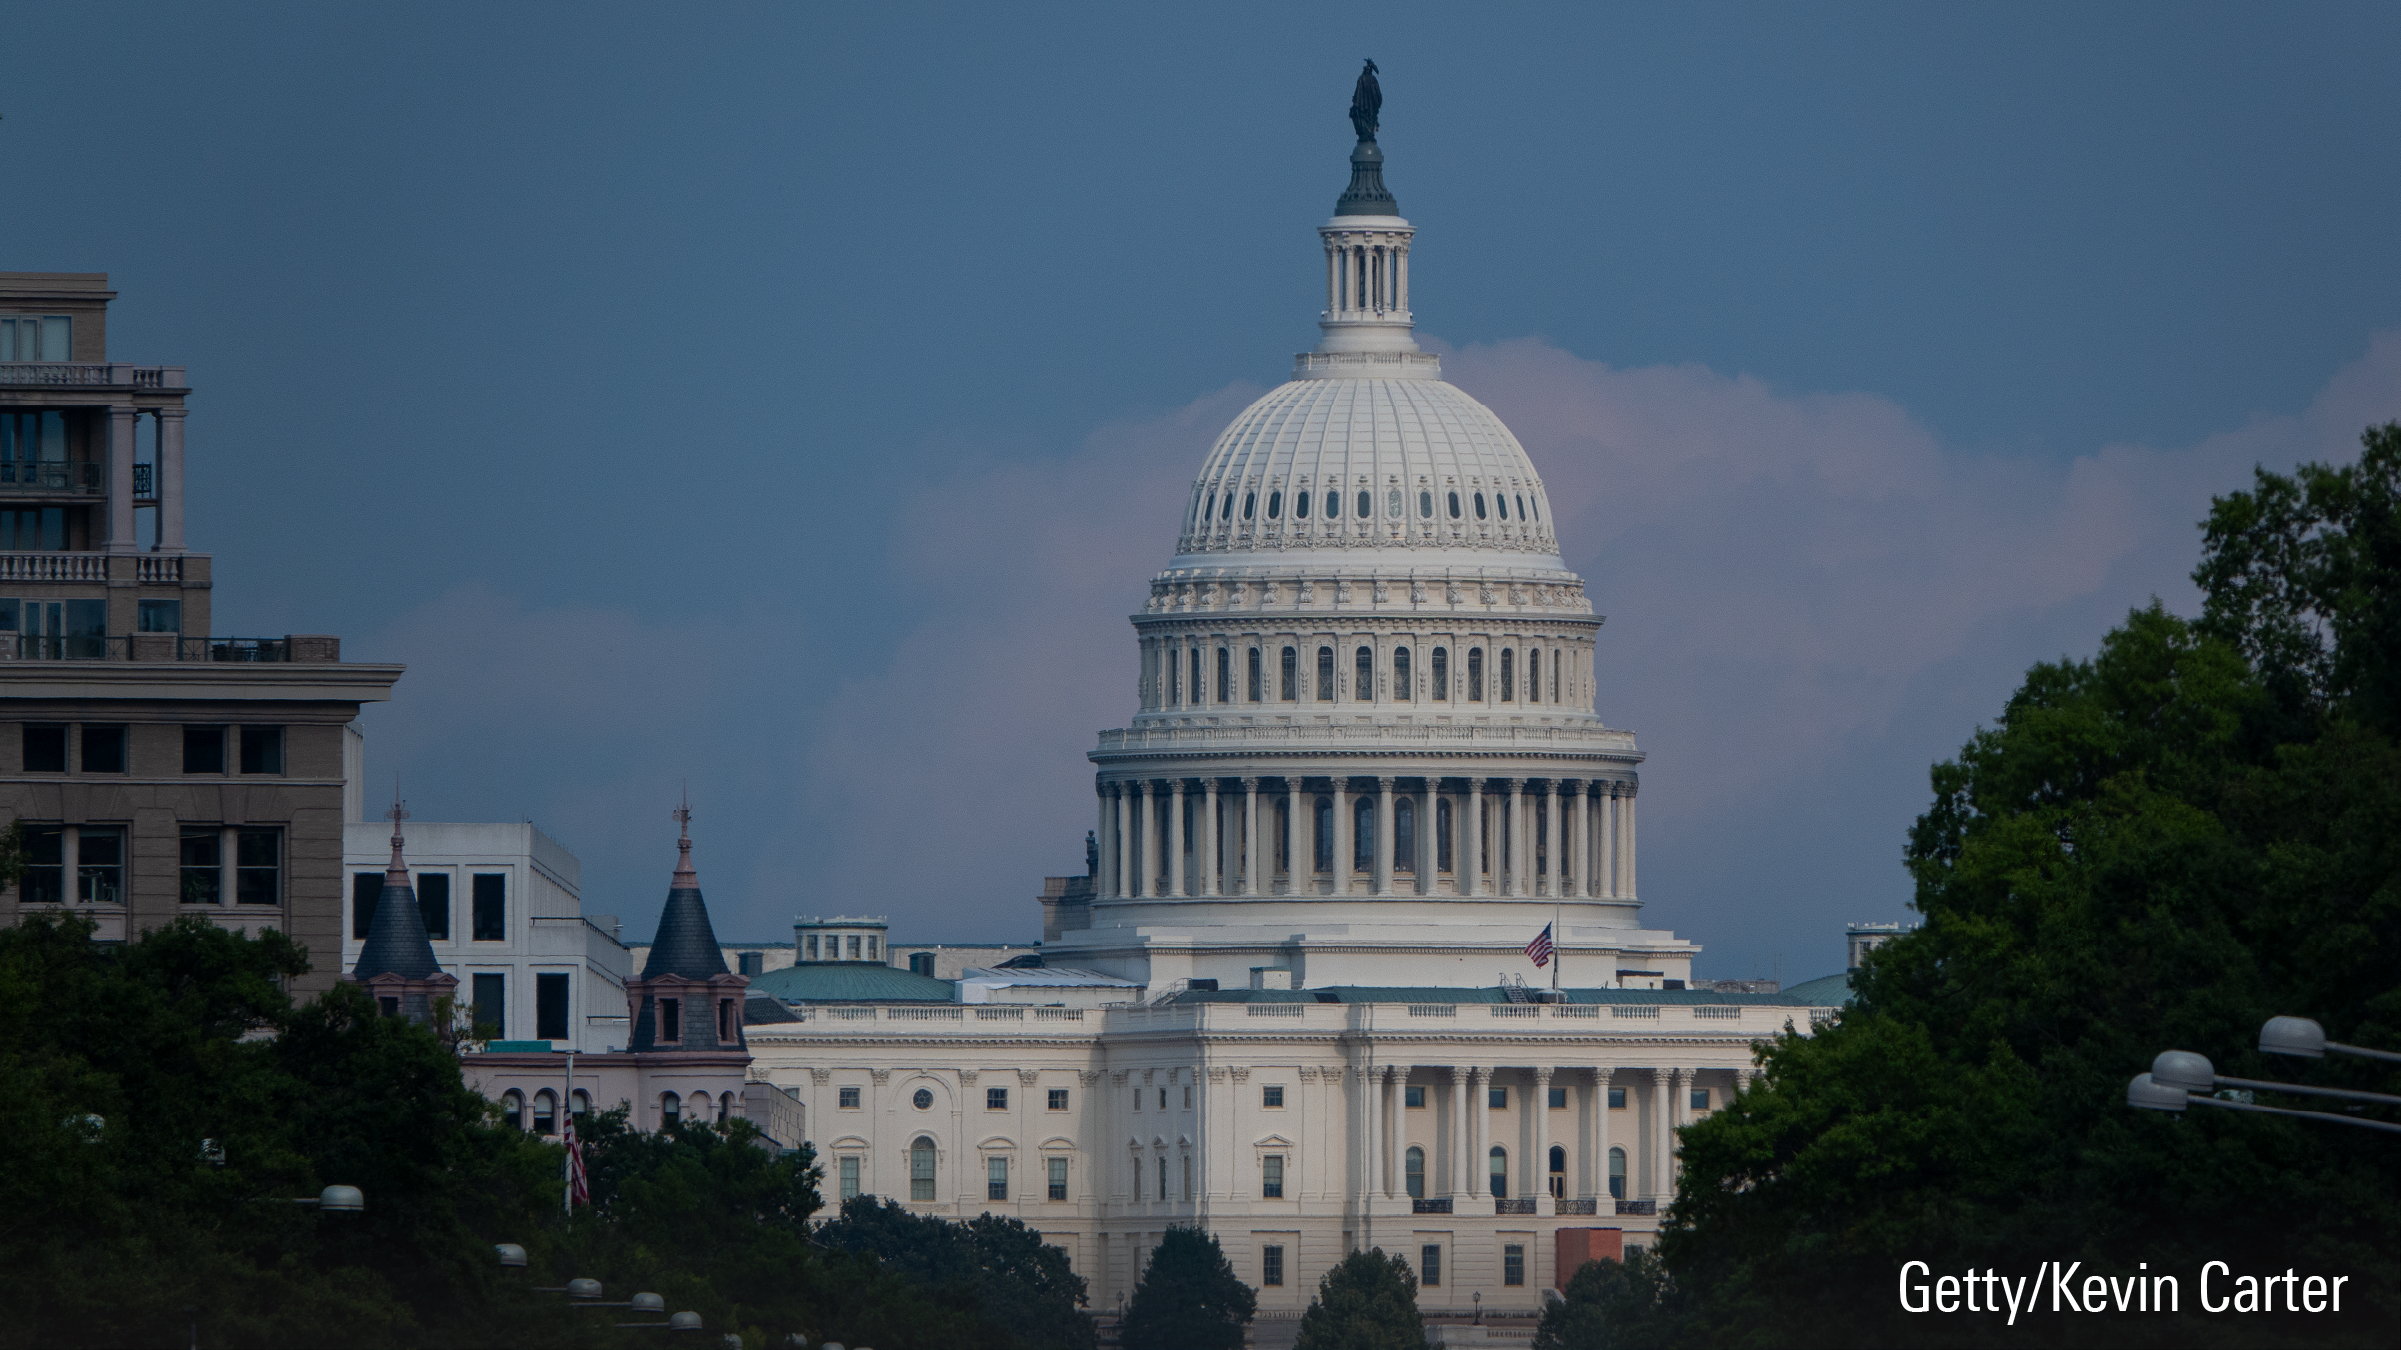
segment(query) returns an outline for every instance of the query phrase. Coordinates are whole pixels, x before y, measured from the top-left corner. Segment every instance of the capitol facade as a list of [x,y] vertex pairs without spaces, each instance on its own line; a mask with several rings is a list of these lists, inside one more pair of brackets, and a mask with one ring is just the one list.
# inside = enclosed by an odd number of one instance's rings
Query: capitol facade
[[1641,755],[1632,733],[1603,721],[1595,653],[1604,623],[1560,553],[1557,521],[1533,461],[1497,415],[1457,388],[1412,337],[1411,226],[1384,185],[1370,109],[1334,216],[1317,228],[1326,262],[1320,344],[1224,430],[1195,475],[1174,550],[1134,623],[1137,705],[1127,725],[1099,734],[1089,877],[1050,888],[1040,951],[947,981],[876,959],[879,931],[795,947],[793,965],[747,974],[749,1075],[797,1098],[831,1200],[872,1193],[942,1217],[1017,1216],[1067,1250],[1101,1310],[1130,1295],[1149,1251],[1171,1224],[1214,1231],[1268,1317],[1294,1314],[1347,1250],[1375,1246],[1410,1260],[1425,1309],[1531,1309],[1583,1259],[1650,1241],[1675,1179],[1674,1131],[1743,1090],[1756,1042],[1825,1014],[1787,996],[1695,987],[1695,945],[1643,922],[1635,862]]

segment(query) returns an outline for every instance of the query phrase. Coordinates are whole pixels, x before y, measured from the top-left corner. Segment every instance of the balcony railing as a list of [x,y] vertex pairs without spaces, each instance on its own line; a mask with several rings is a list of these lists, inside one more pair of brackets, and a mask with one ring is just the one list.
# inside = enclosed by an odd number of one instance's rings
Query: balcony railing
[[186,387],[185,367],[144,367],[120,363],[44,362],[0,362],[0,384],[58,386],[70,387],[123,385],[153,389]]
[[1530,1197],[1520,1197],[1495,1199],[1495,1215],[1531,1215],[1536,1213],[1536,1198]]
[[0,461],[0,494],[42,494],[101,495],[104,489],[102,464],[65,461]]
[[283,638],[184,637],[174,634],[144,634],[117,636],[22,635],[0,635],[0,658],[27,661],[253,662],[292,662],[292,640]]
[[1453,1213],[1453,1197],[1442,1197],[1433,1199],[1412,1199],[1412,1214],[1442,1214],[1447,1215]]
[[1562,1198],[1557,1201],[1556,1213],[1561,1216],[1592,1216],[1597,1214],[1597,1198]]
[[1655,1199],[1628,1200],[1620,1199],[1615,1202],[1615,1213],[1619,1215],[1652,1216],[1657,1214],[1657,1203]]

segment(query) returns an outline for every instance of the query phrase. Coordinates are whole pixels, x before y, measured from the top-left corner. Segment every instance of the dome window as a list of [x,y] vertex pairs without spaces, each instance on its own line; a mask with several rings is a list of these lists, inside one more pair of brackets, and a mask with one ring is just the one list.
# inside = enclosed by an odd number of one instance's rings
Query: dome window
[[1325,495],[1325,516],[1328,520],[1339,518],[1341,506],[1341,494],[1337,491],[1329,490]]
[[1457,491],[1452,491],[1448,494],[1448,513],[1450,518],[1455,520],[1461,518],[1461,503]]
[[1506,494],[1495,493],[1494,498],[1498,516],[1503,520],[1509,519],[1508,499]]
[[1498,680],[1500,701],[1513,701],[1515,697],[1514,670],[1514,650],[1505,648],[1500,651],[1499,679]]
[[1271,492],[1268,505],[1267,514],[1270,519],[1276,519],[1280,517],[1282,501],[1282,495],[1280,491]]
[[1334,701],[1336,689],[1334,655],[1332,647],[1320,646],[1317,655],[1317,686],[1316,695],[1318,701]]
[[1413,698],[1413,680],[1410,649],[1404,645],[1394,650],[1392,670],[1394,699],[1407,700]]
[[1433,499],[1430,491],[1421,489],[1419,505],[1421,518],[1431,518],[1433,511]]
[[1540,522],[1539,505],[1539,495],[1537,494],[1532,503],[1533,509],[1532,519],[1538,523]]
[[1313,498],[1313,493],[1304,491],[1296,494],[1294,503],[1296,519],[1308,519]]
[[1485,495],[1479,492],[1474,495],[1474,503],[1476,518],[1481,521],[1487,518],[1487,509]]
[[1233,495],[1229,490],[1224,496],[1221,506],[1219,519],[1226,521],[1231,521],[1233,514],[1233,507],[1234,499]]
[[1363,520],[1372,516],[1371,493],[1365,490],[1357,492],[1356,515]]
[[1252,520],[1256,506],[1256,492],[1245,492],[1242,515],[1245,521]]
[[1520,493],[1517,497],[1517,503],[1520,520],[1528,519],[1525,497]]
[[1402,493],[1396,488],[1388,491],[1387,511],[1388,517],[1398,519],[1403,513]]

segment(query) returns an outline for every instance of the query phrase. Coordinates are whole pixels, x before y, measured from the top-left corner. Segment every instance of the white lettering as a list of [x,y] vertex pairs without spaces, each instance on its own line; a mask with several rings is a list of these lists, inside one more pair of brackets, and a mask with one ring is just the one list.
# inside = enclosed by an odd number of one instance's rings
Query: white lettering
[[2250,1312],[2261,1311],[2260,1292],[2257,1277],[2246,1275],[2236,1279],[2235,1310],[2239,1312]]
[[2326,1287],[2324,1277],[2314,1275],[2306,1279],[2303,1288],[2303,1300],[2307,1311],[2313,1313],[2324,1311]]
[[[1899,1275],[1899,1301],[1904,1311],[1915,1313],[1929,1312],[1928,1286],[1922,1283],[1912,1284],[1910,1277],[1913,1270],[1923,1274],[1931,1273],[1927,1262],[1913,1260],[1904,1264]],[[1912,1290],[1918,1294],[1920,1301],[1913,1305],[1911,1301]]]
[[2330,1311],[2341,1312],[2340,1293],[2341,1286],[2352,1277],[2346,1276],[2333,1277],[2331,1288],[2332,1302]]
[[2180,1279],[2174,1276],[2153,1276],[2151,1311],[2162,1312],[2180,1312]]
[[2108,1281],[2100,1275],[2085,1277],[2082,1287],[2087,1312],[2100,1313],[2107,1311],[2105,1304],[2108,1291]]
[[2129,1306],[2136,1298],[2139,1292],[2139,1277],[2130,1277],[2122,1282],[2112,1276],[2107,1282],[2113,1296],[2118,1311],[2123,1312],[2133,1310]]
[[1957,1276],[1946,1276],[1938,1278],[1935,1287],[1935,1301],[1938,1310],[1947,1313],[1958,1311],[1957,1304],[1959,1293]]
[[2232,1273],[2226,1262],[2213,1260],[2205,1264],[2200,1275],[2199,1296],[2204,1310],[2208,1312],[2221,1312],[2226,1310],[2228,1304],[2223,1300],[2213,1304],[2210,1300],[2210,1275],[2213,1270],[2227,1274]]
[[2007,1296],[2009,1316],[2007,1324],[2013,1326],[2021,1305],[2021,1296],[2025,1294],[2029,1281],[2028,1277],[2019,1277],[2014,1284],[2005,1277],[1998,1282],[2002,1290]]

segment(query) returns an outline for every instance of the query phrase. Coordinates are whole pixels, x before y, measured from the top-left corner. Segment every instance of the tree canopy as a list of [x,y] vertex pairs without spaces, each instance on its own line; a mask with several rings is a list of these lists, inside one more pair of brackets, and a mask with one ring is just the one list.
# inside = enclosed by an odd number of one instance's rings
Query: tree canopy
[[[2038,1336],[2056,1344],[2206,1343],[2262,1338],[2390,1345],[2396,1336],[2396,1241],[2401,1233],[2388,1134],[2200,1108],[2175,1116],[2127,1109],[2124,1084],[2168,1047],[2207,1053],[2224,1075],[2393,1091],[2391,1072],[2362,1062],[2273,1060],[2252,1048],[2267,1016],[2312,1016],[2337,1040],[2401,1050],[2401,689],[2401,425],[2370,430],[2357,464],[2258,474],[2253,490],[2219,499],[2204,527],[2203,616],[2187,621],[2151,604],[2106,636],[2093,658],[2035,665],[1992,725],[1931,773],[1933,797],[1906,844],[1922,926],[1870,955],[1836,1024],[1765,1046],[1753,1088],[1683,1134],[1684,1185],[1658,1247],[1670,1279],[1654,1290],[1621,1280],[1617,1298],[1655,1298],[1653,1330],[1559,1344],[1940,1344]],[[1913,1316],[1900,1311],[1896,1281],[1909,1259],[1943,1274],[2033,1275],[2041,1261],[2083,1262],[2082,1274],[2181,1276],[2181,1313],[2023,1316]],[[2214,1258],[2248,1272],[2352,1275],[2343,1315],[2230,1321],[2198,1309],[2197,1275]],[[2324,1102],[2261,1094],[2262,1103],[2321,1108]]]
[[1216,1237],[1199,1228],[1178,1226],[1166,1229],[1129,1301],[1119,1336],[1126,1350],[1241,1350],[1245,1328],[1256,1312],[1256,1293],[1236,1276]]
[[1417,1279],[1405,1258],[1375,1249],[1352,1251],[1322,1276],[1317,1294],[1303,1316],[1295,1350],[1419,1350],[1426,1343],[1423,1322],[1416,1305]]

